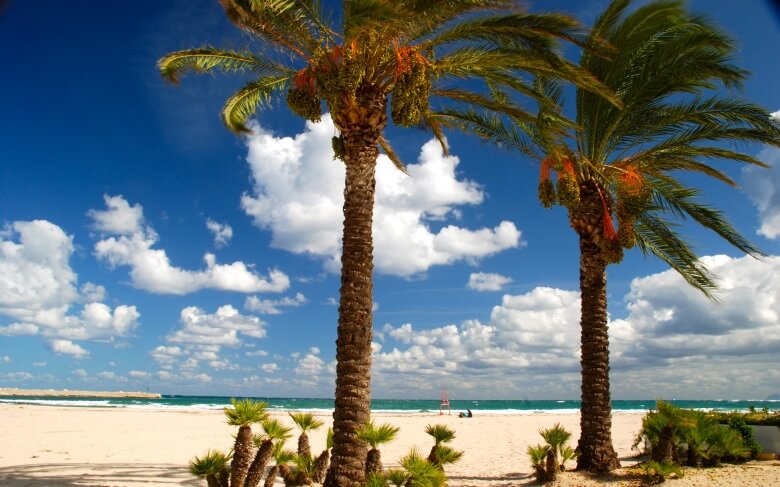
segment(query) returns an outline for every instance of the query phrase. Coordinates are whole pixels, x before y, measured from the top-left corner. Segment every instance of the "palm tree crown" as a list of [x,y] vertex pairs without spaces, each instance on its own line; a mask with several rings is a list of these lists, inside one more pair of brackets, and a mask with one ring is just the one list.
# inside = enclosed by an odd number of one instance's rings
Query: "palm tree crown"
[[374,449],[381,445],[392,441],[400,430],[400,427],[395,427],[388,423],[377,426],[371,421],[358,431],[358,436],[369,444]]
[[[576,123],[561,116],[561,88],[556,81],[539,77],[533,85],[543,94],[536,119],[521,119],[512,115],[485,114],[474,111],[447,114],[457,125],[540,160],[539,199],[544,207],[565,206],[569,220],[580,241],[582,408],[578,468],[605,473],[619,465],[611,441],[606,280],[606,265],[621,262],[624,250],[636,246],[644,253],[659,257],[705,295],[713,298],[714,278],[675,228],[688,218],[711,230],[740,250],[756,257],[762,254],[727,222],[723,213],[698,201],[699,191],[678,176],[683,173],[697,173],[734,187],[732,179],[712,162],[721,159],[763,166],[755,157],[728,144],[743,142],[780,146],[780,129],[762,108],[718,89],[738,87],[748,74],[733,64],[734,41],[705,19],[687,12],[680,0],[659,0],[648,2],[628,13],[631,0],[613,0],[595,22],[589,41],[602,38],[615,48],[608,57],[584,49],[579,65],[603,81],[623,102],[622,109],[584,89],[576,89]],[[504,92],[494,89],[493,98],[506,99]]]
[[266,407],[268,403],[254,401],[250,399],[244,399],[238,400],[234,398],[230,401],[232,407],[225,407],[225,414],[229,425],[236,426],[248,426],[254,423],[259,423],[267,417]]

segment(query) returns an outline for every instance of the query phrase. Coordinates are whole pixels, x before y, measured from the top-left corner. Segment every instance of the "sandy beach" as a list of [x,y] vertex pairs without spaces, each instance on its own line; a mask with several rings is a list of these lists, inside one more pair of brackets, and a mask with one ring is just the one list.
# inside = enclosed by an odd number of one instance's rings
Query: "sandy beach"
[[[0,405],[0,413],[3,417],[0,448],[0,485],[12,487],[23,486],[69,486],[206,485],[187,472],[186,465],[190,458],[211,448],[229,449],[233,429],[227,425],[221,410],[172,410],[116,408],[80,408],[22,405]],[[525,453],[527,446],[539,442],[538,430],[559,422],[578,438],[578,414],[556,414],[478,415],[472,418],[431,414],[380,414],[375,419],[378,423],[389,422],[401,428],[398,438],[382,449],[383,462],[389,468],[414,445],[427,453],[432,442],[423,430],[429,423],[443,423],[455,429],[457,436],[452,446],[465,451],[464,460],[447,468],[450,487],[482,486],[507,487],[533,484],[532,469]],[[672,485],[686,486],[703,485],[763,486],[780,485],[780,461],[758,461],[712,469],[689,471],[685,479],[672,481]],[[625,468],[638,462],[631,448],[632,441],[641,424],[642,414],[618,413],[613,416],[613,442]],[[610,485],[640,485],[640,478],[634,469],[622,468],[611,481]],[[579,473],[566,473],[556,486],[599,485],[597,481]],[[313,451],[318,453],[324,446],[325,428],[310,435]],[[286,423],[293,424],[285,414],[277,414]],[[320,413],[320,418],[329,424],[331,417]]]

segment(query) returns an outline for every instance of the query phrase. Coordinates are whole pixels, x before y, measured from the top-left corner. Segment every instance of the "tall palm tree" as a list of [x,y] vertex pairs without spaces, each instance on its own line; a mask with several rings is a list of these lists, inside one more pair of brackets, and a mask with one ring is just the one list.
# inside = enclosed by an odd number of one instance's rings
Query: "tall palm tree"
[[316,419],[312,413],[302,412],[297,412],[288,414],[301,431],[298,440],[297,454],[302,457],[307,457],[311,458],[312,454],[311,453],[310,443],[308,438],[307,431],[315,430],[321,427],[324,423],[323,421]]
[[[734,187],[732,179],[711,163],[720,159],[764,166],[758,159],[726,143],[753,142],[780,146],[780,128],[772,123],[767,110],[718,89],[721,85],[729,89],[738,87],[748,73],[732,64],[734,41],[703,17],[687,12],[681,0],[655,0],[628,12],[631,0],[613,0],[595,22],[590,38],[600,37],[616,48],[608,58],[584,50],[579,65],[606,83],[623,100],[623,110],[583,89],[576,91],[576,124],[567,123],[559,106],[561,87],[541,78],[535,86],[556,103],[543,103],[535,121],[472,112],[450,113],[451,123],[541,160],[539,198],[545,208],[557,204],[566,208],[570,225],[579,236],[580,258],[582,398],[578,469],[605,473],[619,465],[612,443],[606,285],[606,266],[621,262],[624,250],[637,246],[643,253],[657,256],[708,297],[714,299],[715,279],[675,229],[676,225],[690,218],[749,255],[760,256],[760,252],[729,224],[722,213],[698,201],[700,191],[678,177],[684,173],[699,173]],[[506,95],[497,89],[493,97],[503,99]],[[570,137],[559,135],[568,128]]]
[[373,473],[381,474],[383,470],[380,452],[378,448],[380,445],[388,443],[394,439],[400,430],[400,427],[395,427],[388,423],[377,426],[371,421],[358,430],[358,437],[369,444],[371,448],[367,453],[366,466],[366,477],[368,477]]
[[336,351],[336,378],[333,457],[325,485],[351,485],[363,482],[366,445],[356,437],[356,429],[369,420],[372,325],[373,250],[372,227],[376,161],[380,147],[401,170],[405,168],[382,134],[388,122],[388,106],[394,124],[429,128],[445,146],[441,126],[430,110],[430,98],[494,110],[507,110],[519,118],[531,117],[524,111],[489,98],[472,80],[511,85],[522,93],[539,96],[511,73],[521,72],[565,79],[605,94],[607,90],[589,74],[556,55],[554,37],[580,43],[577,23],[568,16],[553,14],[535,15],[524,12],[511,0],[344,0],[340,28],[333,26],[317,0],[219,0],[231,21],[260,42],[258,51],[235,51],[210,47],[174,52],[159,60],[161,76],[175,83],[185,71],[251,72],[257,77],[228,99],[221,114],[226,126],[235,133],[248,132],[245,122],[259,108],[268,106],[274,97],[284,95],[291,111],[310,121],[320,120],[323,101],[340,135],[333,140],[334,152],[346,165],[341,281]]
[[230,487],[243,487],[252,459],[253,447],[253,437],[250,425],[263,421],[267,415],[266,411],[267,403],[254,401],[250,399],[235,400],[231,399],[231,407],[226,407],[225,412],[228,424],[239,427],[235,440],[233,458],[231,464]]
[[292,428],[286,427],[277,419],[266,418],[261,423],[264,433],[262,436],[258,435],[254,437],[254,441],[258,449],[247,473],[245,487],[256,487],[259,483],[265,470],[266,465],[274,452],[275,444],[281,443],[283,445],[285,441],[291,437]]

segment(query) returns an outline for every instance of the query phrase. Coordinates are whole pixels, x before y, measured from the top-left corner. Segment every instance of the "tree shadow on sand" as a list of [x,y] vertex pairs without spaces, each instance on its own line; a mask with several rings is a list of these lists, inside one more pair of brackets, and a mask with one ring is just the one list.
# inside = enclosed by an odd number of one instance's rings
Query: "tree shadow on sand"
[[0,467],[0,485],[7,487],[39,487],[104,486],[165,485],[190,486],[201,486],[202,482],[191,476],[185,466],[172,464],[114,463],[51,463],[49,464],[34,464]]
[[448,476],[448,485],[452,487],[460,487],[474,485],[474,482],[479,482],[481,483],[488,482],[491,487],[516,487],[529,485],[533,485],[535,480],[533,475],[525,473],[510,473],[493,477],[491,476],[455,476],[457,475]]

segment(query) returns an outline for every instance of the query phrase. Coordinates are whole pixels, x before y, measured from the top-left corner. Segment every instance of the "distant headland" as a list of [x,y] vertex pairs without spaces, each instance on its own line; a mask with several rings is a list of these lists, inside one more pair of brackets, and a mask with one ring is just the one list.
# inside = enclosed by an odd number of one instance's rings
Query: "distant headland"
[[119,391],[115,392],[105,391],[90,391],[68,390],[40,389],[27,389],[5,388],[0,388],[0,396],[33,396],[56,397],[77,397],[100,398],[136,398],[153,399],[162,397],[160,393],[130,392]]

